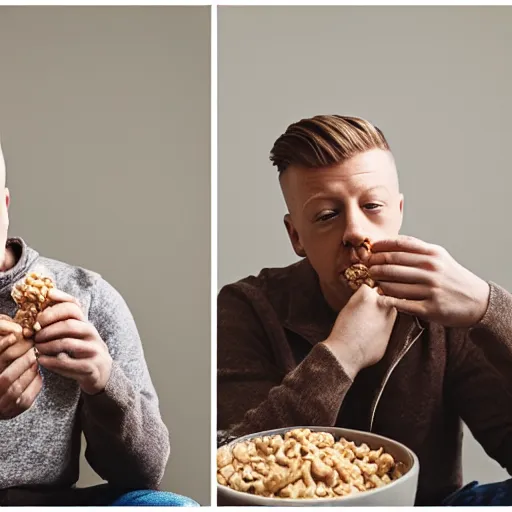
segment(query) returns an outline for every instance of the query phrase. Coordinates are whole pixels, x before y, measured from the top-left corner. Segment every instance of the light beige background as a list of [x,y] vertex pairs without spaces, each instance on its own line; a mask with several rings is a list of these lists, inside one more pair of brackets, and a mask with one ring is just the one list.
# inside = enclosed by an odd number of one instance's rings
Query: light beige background
[[[10,233],[22,236],[42,254],[100,272],[126,298],[138,325],[151,374],[160,399],[163,418],[171,432],[172,455],[162,485],[163,489],[187,495],[205,505],[209,504],[210,458],[210,7],[86,7],[0,7],[0,132],[7,161],[8,183],[12,196]],[[79,485],[90,485],[99,481],[84,462]]]
[[[282,221],[285,210],[278,185],[276,171],[267,159],[274,140],[294,121],[317,114],[348,114],[366,117],[384,130],[396,158],[405,199],[405,219],[403,232],[445,246],[457,260],[485,279],[491,279],[512,291],[510,220],[512,175],[510,167],[510,142],[512,135],[512,59],[512,7],[220,7],[219,12],[219,260],[219,286],[258,272],[262,267],[285,266],[295,261]],[[506,473],[484,453],[467,432],[464,448],[464,480],[490,481],[506,477]]]

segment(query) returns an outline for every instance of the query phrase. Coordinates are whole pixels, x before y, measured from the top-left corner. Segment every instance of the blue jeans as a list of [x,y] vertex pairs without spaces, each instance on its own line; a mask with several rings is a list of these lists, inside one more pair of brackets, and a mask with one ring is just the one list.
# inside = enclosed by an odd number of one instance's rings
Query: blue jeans
[[112,502],[109,506],[154,506],[177,507],[197,507],[200,505],[190,498],[168,492],[145,490],[135,490],[122,495]]
[[475,481],[465,486],[451,495],[443,501],[442,506],[512,506],[512,478],[502,482],[500,482],[480,485]]
[[75,487],[58,489],[52,488],[13,488],[0,490],[0,506],[18,507],[23,506],[64,506],[73,507],[82,506],[163,506],[167,507],[176,506],[187,507],[200,505],[189,498],[168,492],[149,490],[137,490],[123,489],[107,484],[100,484],[95,486],[80,488]]

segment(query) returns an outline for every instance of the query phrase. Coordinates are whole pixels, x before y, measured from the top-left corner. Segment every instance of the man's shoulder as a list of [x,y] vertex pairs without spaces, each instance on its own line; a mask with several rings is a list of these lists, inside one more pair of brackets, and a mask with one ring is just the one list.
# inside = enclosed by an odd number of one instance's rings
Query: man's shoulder
[[236,292],[248,295],[273,296],[287,293],[292,282],[296,279],[298,271],[305,265],[305,261],[303,260],[285,267],[280,267],[264,268],[256,275],[251,275],[232,283],[223,286],[220,293]]
[[271,318],[277,319],[283,325],[288,321],[290,313],[302,304],[304,297],[308,297],[313,294],[315,283],[314,271],[308,261],[304,259],[286,267],[263,268],[258,275],[249,276],[234,283],[224,286],[221,290],[218,297],[218,311],[220,315],[241,315],[250,313],[267,320]]
[[37,272],[51,278],[54,282],[57,288],[74,297],[79,301],[83,308],[88,312],[95,298],[102,297],[98,300],[103,300],[105,295],[109,297],[115,292],[107,281],[103,278],[101,274],[86,268],[59,260],[47,257],[39,256],[32,264],[30,268],[30,272]]
[[51,258],[40,256],[33,264],[31,271],[40,272],[53,278],[58,288],[64,290],[69,287],[77,288],[83,291],[90,290],[95,287],[102,278],[100,274],[94,271],[58,260]]

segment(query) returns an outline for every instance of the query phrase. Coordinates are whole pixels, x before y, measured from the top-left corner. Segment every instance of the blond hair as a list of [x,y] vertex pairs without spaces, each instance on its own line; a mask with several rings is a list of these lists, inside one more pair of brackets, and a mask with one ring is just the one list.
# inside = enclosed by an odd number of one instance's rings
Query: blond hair
[[354,117],[335,115],[320,115],[308,119],[304,119],[289,126],[284,134],[277,139],[271,151],[270,159],[280,174],[291,165],[295,165],[308,168],[319,168],[339,164],[362,152],[374,149],[391,150],[381,130],[365,119]]

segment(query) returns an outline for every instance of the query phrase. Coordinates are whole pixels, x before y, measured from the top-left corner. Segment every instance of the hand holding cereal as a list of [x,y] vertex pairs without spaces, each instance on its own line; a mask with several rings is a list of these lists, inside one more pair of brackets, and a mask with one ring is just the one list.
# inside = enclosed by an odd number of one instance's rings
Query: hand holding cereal
[[48,370],[77,381],[83,391],[91,395],[97,394],[103,391],[110,377],[112,365],[112,360],[107,347],[96,329],[86,318],[77,300],[61,290],[51,289],[48,295],[53,304],[39,314],[37,320],[41,328],[34,338],[39,355],[39,363]]

